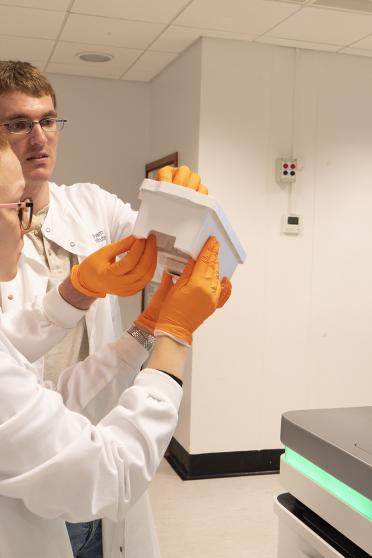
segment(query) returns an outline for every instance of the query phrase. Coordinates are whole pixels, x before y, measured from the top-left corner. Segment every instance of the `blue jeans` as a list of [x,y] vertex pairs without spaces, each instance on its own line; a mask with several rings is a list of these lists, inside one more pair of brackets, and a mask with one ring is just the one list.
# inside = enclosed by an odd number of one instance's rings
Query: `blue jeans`
[[101,519],[84,523],[70,523],[66,522],[66,526],[68,531],[73,552],[74,558],[103,558],[102,541],[102,526]]

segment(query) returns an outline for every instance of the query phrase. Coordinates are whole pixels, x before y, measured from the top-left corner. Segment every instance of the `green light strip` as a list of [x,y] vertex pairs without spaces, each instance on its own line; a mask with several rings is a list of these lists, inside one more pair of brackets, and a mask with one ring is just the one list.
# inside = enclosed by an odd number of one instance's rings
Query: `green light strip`
[[286,462],[309,478],[321,487],[371,521],[372,521],[372,501],[355,490],[337,479],[299,454],[289,448],[285,448],[285,453],[284,458]]

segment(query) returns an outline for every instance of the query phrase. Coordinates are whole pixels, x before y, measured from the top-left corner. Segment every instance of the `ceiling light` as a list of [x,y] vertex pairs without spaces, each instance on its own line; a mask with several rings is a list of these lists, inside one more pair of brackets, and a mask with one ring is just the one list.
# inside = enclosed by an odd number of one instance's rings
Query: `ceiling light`
[[89,62],[100,63],[107,62],[113,59],[113,55],[105,53],[99,52],[82,52],[75,55],[81,60],[85,62]]

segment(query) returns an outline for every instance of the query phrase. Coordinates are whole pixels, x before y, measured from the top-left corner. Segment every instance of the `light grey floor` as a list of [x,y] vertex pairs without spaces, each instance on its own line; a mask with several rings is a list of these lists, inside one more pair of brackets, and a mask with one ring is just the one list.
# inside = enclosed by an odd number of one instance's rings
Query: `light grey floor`
[[282,491],[279,482],[279,475],[263,475],[189,481],[182,481],[164,459],[149,490],[163,558],[276,558],[277,521],[273,509],[273,497]]

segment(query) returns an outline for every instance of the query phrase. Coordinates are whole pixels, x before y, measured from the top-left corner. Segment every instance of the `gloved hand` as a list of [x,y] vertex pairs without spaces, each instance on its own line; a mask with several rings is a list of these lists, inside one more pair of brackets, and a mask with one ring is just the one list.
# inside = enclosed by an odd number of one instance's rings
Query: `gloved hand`
[[[131,236],[105,246],[87,257],[78,265],[73,266],[70,276],[73,286],[82,293],[93,298],[104,298],[108,293],[124,297],[132,295],[142,290],[151,279],[155,271],[157,260],[156,239],[154,235],[150,235],[147,239],[136,239]],[[116,256],[128,252],[120,261],[115,261]]]
[[189,346],[192,342],[192,333],[218,308],[222,307],[230,296],[232,287],[228,278],[219,280],[218,240],[214,237],[210,237],[201,251],[196,261],[190,258],[180,278],[169,292],[161,308],[155,330],[155,336],[165,334]]
[[158,170],[155,180],[168,182],[176,184],[190,188],[204,194],[208,194],[208,190],[207,187],[201,184],[201,179],[200,175],[190,170],[187,166],[184,165],[179,167],[166,166]]
[[172,277],[166,272],[164,272],[160,283],[157,289],[152,296],[147,306],[134,322],[134,325],[151,333],[154,334],[155,326],[158,320],[159,313],[163,303],[169,292],[172,289],[173,285]]

